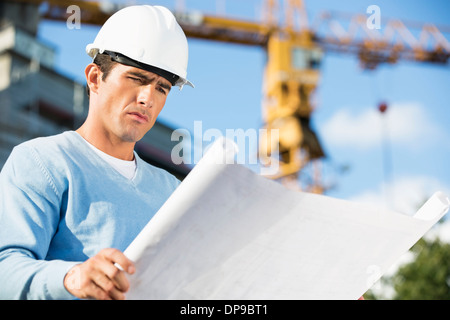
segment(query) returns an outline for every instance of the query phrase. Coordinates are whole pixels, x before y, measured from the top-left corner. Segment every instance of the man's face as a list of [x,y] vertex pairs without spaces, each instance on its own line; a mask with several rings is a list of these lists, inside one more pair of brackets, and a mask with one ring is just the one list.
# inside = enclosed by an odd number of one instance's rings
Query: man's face
[[106,79],[101,81],[98,90],[97,116],[101,123],[100,129],[112,139],[118,139],[125,142],[137,142],[151,129],[154,124],[166,101],[167,96],[171,88],[170,82],[164,78],[148,71],[133,67],[120,64],[116,64],[108,75]]

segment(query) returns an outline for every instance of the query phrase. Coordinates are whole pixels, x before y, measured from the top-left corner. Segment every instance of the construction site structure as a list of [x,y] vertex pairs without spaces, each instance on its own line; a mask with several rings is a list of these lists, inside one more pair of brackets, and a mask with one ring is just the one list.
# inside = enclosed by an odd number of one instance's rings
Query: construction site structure
[[[374,69],[380,64],[387,63],[394,64],[400,61],[426,62],[443,65],[447,63],[450,56],[450,42],[444,34],[450,34],[450,28],[438,28],[431,24],[407,26],[399,20],[389,20],[380,28],[370,28],[367,22],[367,15],[363,14],[350,16],[325,13],[318,17],[313,24],[309,23],[303,0],[285,0],[283,15],[280,1],[272,0],[264,0],[264,19],[258,22],[186,11],[174,12],[187,37],[261,47],[267,53],[267,64],[265,68],[263,91],[264,96],[262,110],[265,129],[279,129],[277,140],[269,134],[260,138],[260,154],[279,161],[279,171],[271,177],[286,182],[299,182],[299,175],[306,166],[313,164],[325,157],[325,152],[311,124],[311,117],[315,108],[312,97],[318,85],[320,77],[320,64],[324,54],[328,52],[339,52],[356,56],[364,69]],[[71,13],[66,10],[71,5],[77,5],[81,10],[81,23],[86,24],[102,25],[112,13],[120,9],[120,5],[107,5],[103,2],[71,0],[6,0],[25,7],[30,5],[39,6],[45,2],[45,7],[40,9],[41,18],[66,21]],[[307,185],[297,185],[303,190],[319,193],[324,192],[319,167]]]

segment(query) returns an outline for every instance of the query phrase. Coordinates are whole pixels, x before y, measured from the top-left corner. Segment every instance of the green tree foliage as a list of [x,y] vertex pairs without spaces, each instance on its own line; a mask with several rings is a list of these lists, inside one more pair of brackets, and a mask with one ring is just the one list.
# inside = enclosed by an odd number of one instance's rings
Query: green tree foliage
[[400,267],[396,274],[388,280],[394,288],[396,293],[393,299],[410,300],[450,300],[450,244],[442,242],[438,239],[432,241],[421,239],[410,249],[415,255],[414,261]]

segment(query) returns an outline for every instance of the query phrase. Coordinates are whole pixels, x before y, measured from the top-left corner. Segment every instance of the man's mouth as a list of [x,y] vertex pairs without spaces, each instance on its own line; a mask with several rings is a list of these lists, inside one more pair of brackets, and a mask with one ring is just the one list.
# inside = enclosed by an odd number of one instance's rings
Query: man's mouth
[[131,112],[129,113],[128,113],[133,119],[141,123],[147,123],[148,121],[148,116],[145,115],[138,112]]

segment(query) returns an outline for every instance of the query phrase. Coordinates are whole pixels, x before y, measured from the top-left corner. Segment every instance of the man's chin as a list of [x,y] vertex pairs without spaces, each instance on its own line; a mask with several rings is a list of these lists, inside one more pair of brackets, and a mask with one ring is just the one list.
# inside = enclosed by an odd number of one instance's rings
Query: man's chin
[[123,142],[132,143],[136,143],[142,139],[144,137],[145,133],[144,134],[140,133],[129,133],[129,132],[121,135],[120,138]]

